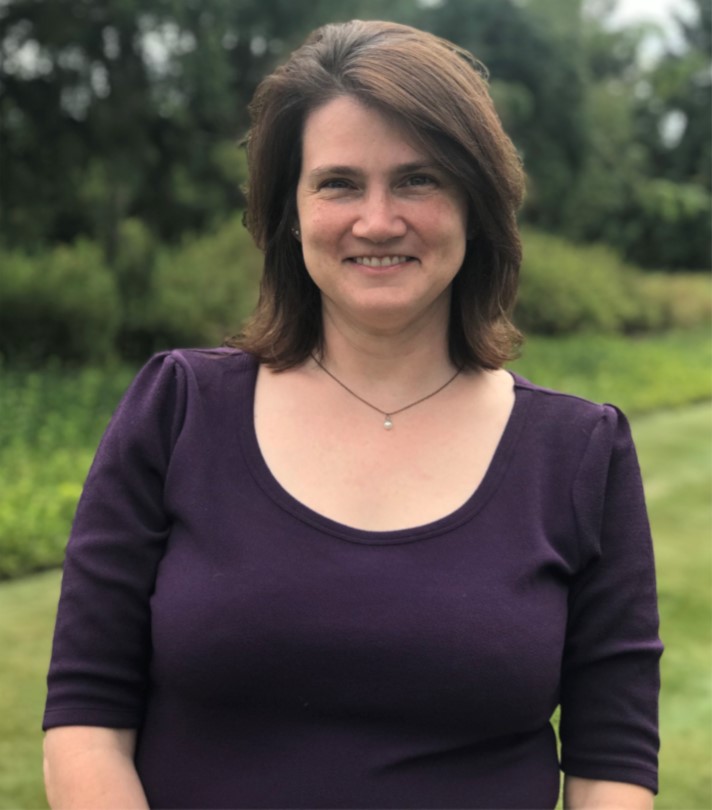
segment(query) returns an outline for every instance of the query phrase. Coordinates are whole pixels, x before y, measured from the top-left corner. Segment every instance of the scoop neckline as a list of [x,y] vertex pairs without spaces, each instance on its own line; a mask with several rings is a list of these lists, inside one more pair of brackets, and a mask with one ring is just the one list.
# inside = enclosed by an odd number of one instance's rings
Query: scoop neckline
[[257,439],[254,420],[254,408],[256,381],[259,365],[256,359],[248,354],[249,362],[247,369],[249,384],[245,386],[245,401],[238,411],[240,445],[251,475],[265,495],[281,509],[300,521],[322,532],[353,543],[372,545],[389,545],[418,541],[443,534],[456,528],[469,520],[484,507],[497,490],[511,461],[528,412],[529,392],[524,380],[508,370],[513,379],[515,399],[509,417],[488,467],[480,483],[466,501],[449,514],[424,524],[393,530],[367,530],[345,524],[321,514],[293,496],[274,476],[263,455]]

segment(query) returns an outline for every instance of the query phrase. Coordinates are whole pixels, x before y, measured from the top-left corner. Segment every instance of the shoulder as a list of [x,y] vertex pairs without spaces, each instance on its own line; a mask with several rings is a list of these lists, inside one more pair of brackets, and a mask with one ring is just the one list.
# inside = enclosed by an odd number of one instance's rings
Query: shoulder
[[513,372],[515,390],[527,392],[537,408],[571,418],[590,419],[597,420],[609,410],[618,410],[609,404],[597,403],[577,395],[541,386]]
[[175,349],[158,354],[154,358],[162,362],[174,364],[188,374],[203,377],[218,376],[225,373],[246,372],[256,369],[257,362],[253,355],[237,349],[219,347],[221,348]]
[[517,375],[513,375],[517,397],[523,399],[526,412],[526,440],[532,453],[549,460],[554,458],[558,464],[566,460],[570,472],[591,472],[591,466],[605,470],[614,454],[635,452],[627,418],[619,408],[609,403],[597,403],[578,396],[539,386]]
[[[572,504],[575,516],[581,558],[584,562],[601,553],[601,540],[606,514],[612,514],[621,525],[634,525],[645,532],[647,527],[640,469],[628,421],[620,409],[610,404],[599,404],[577,396],[537,386],[523,378],[515,376],[515,388],[526,400],[526,428],[523,432],[522,444],[526,449],[527,473],[540,483],[540,497],[542,486],[549,494],[553,511],[560,508],[565,499]],[[549,482],[549,488],[543,486],[543,482]]]
[[153,388],[160,388],[170,385],[175,388],[178,395],[187,395],[197,390],[208,390],[212,387],[221,387],[230,380],[248,381],[256,375],[258,363],[253,356],[240,350],[227,348],[187,349],[182,348],[164,351],[153,355],[141,369],[134,380],[133,387],[149,385]]
[[127,413],[133,421],[146,411],[161,414],[183,415],[191,402],[205,401],[209,399],[217,400],[226,391],[249,392],[253,386],[258,364],[253,356],[238,350],[217,348],[213,349],[175,349],[154,354],[143,366],[134,378],[119,404],[115,417]]
[[615,428],[619,423],[627,424],[626,418],[619,408],[609,403],[598,403],[576,395],[540,386],[518,375],[513,373],[515,391],[526,399],[531,419],[534,425],[541,429],[548,427],[557,434],[576,432],[589,433],[597,428],[608,425]]
[[100,453],[118,444],[125,456],[127,447],[141,446],[143,455],[146,446],[150,446],[152,457],[160,457],[166,464],[179,440],[194,436],[198,443],[209,433],[229,429],[234,422],[236,412],[250,403],[258,364],[253,356],[234,349],[175,349],[154,354],[138,372],[119,403],[103,438]]

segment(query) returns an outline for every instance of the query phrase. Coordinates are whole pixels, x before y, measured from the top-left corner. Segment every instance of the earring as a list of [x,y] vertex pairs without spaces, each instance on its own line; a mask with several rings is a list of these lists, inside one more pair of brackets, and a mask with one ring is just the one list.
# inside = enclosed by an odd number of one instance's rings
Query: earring
[[298,227],[294,226],[292,229],[292,233],[295,238],[299,241],[301,241],[301,235],[300,230]]

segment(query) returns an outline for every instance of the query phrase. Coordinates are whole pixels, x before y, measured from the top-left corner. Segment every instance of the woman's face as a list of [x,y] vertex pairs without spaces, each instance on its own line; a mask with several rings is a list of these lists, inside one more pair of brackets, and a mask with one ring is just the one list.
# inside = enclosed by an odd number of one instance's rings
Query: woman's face
[[314,110],[306,120],[303,136],[302,167],[297,189],[298,224],[306,268],[321,292],[325,318],[378,332],[398,330],[434,319],[435,325],[447,328],[451,283],[461,266],[465,255],[468,213],[466,197],[459,184],[410,141],[400,125],[349,96],[339,97]]

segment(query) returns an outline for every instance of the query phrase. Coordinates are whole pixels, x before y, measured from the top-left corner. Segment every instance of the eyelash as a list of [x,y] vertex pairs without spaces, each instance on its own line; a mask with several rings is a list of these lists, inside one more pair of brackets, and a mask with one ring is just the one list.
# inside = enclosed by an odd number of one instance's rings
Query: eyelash
[[422,183],[421,182],[414,184],[419,186],[428,185],[436,185],[436,181],[432,176],[422,174],[418,174],[407,177],[405,181],[409,183],[414,180],[422,181],[426,181]]
[[[419,187],[433,185],[437,185],[436,179],[428,175],[422,174],[416,174],[405,177],[401,184],[404,185]],[[354,187],[352,181],[340,178],[332,178],[324,181],[318,186],[319,190],[343,190]],[[413,183],[413,181],[425,181],[423,182],[417,182]]]
[[333,179],[325,180],[317,187],[320,189],[338,189],[336,190],[347,188],[349,187],[349,181],[343,179],[335,178]]

